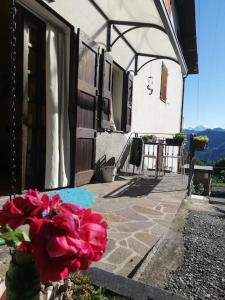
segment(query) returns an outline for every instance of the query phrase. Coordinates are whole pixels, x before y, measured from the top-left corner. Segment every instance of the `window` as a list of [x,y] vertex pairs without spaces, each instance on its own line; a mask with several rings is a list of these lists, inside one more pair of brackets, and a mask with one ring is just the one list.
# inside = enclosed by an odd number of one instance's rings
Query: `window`
[[116,129],[116,130],[121,131],[122,129],[122,123],[121,125],[122,119],[122,109],[123,89],[123,83],[124,71],[114,63],[113,66],[113,83],[112,96],[112,100],[113,116]]
[[160,95],[160,100],[164,101],[165,103],[167,99],[167,88],[168,74],[168,70],[165,64],[163,63],[162,62],[161,73],[161,78]]
[[99,105],[98,110],[99,130],[118,131],[123,131],[128,132],[131,128],[132,110],[133,82],[133,78],[130,73],[126,73],[125,70],[115,63],[109,53],[103,50],[100,61],[99,78]]
[[122,121],[122,125],[123,131],[127,132],[131,131],[132,113],[133,92],[133,77],[129,71],[128,73],[126,73],[124,77],[123,94],[123,104]]

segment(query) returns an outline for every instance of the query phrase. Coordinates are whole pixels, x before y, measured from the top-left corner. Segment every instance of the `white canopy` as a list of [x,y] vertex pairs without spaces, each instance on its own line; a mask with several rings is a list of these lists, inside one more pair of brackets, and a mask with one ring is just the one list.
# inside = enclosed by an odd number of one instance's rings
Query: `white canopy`
[[[90,0],[101,12],[107,19],[110,25],[114,25],[114,29],[119,33],[120,32],[133,51],[138,55],[143,56],[169,58],[178,62],[182,69],[183,74],[187,74],[187,68],[180,45],[171,23],[163,0]],[[109,41],[112,47],[118,42],[109,34]]]

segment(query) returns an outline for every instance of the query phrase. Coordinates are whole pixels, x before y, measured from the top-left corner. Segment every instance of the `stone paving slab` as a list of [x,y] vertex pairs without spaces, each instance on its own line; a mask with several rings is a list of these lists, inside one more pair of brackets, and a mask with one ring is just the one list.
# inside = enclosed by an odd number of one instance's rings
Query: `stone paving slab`
[[[133,273],[134,269],[160,240],[164,237],[173,221],[186,194],[186,181],[183,182],[181,176],[175,175],[165,177],[152,188],[153,184],[151,182],[151,189],[148,194],[148,187],[146,183],[150,182],[150,178],[137,178],[128,179],[107,183],[89,184],[84,187],[96,195],[96,201],[93,206],[93,210],[103,214],[108,224],[108,237],[109,239],[106,253],[101,262],[95,263],[94,266],[126,277]],[[137,192],[135,192],[134,181],[137,186]]]

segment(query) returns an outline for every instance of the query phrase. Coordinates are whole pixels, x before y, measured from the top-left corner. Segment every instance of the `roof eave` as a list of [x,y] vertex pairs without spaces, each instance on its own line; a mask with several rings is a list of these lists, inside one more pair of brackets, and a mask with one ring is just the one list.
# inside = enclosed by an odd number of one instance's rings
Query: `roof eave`
[[164,26],[169,37],[171,43],[173,47],[181,67],[182,73],[185,77],[188,73],[188,69],[183,53],[180,43],[172,25],[170,20],[164,3],[163,0],[154,0],[154,2],[157,8],[161,18]]
[[188,67],[188,73],[191,74],[198,74],[198,54],[197,43],[196,24],[195,5],[195,1],[193,0],[175,0],[175,3],[177,11],[180,30],[180,35],[179,39],[183,49],[183,53]]

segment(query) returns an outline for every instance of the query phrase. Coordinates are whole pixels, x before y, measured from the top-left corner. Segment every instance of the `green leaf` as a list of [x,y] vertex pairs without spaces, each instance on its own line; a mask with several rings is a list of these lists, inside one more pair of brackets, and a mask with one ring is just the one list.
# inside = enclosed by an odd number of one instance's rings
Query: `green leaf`
[[109,300],[103,293],[102,289],[100,287],[96,292],[95,290],[94,296],[94,300]]
[[5,229],[0,231],[2,231],[2,235],[1,233],[0,238],[4,240],[7,245],[11,247],[16,247],[20,242],[25,241],[29,241],[29,238],[26,233],[18,229],[14,230],[13,230],[9,228],[8,230]]

